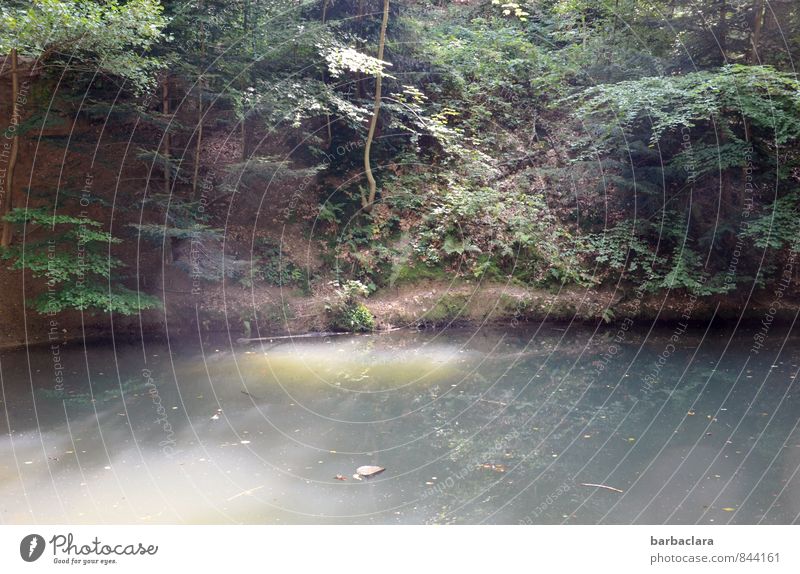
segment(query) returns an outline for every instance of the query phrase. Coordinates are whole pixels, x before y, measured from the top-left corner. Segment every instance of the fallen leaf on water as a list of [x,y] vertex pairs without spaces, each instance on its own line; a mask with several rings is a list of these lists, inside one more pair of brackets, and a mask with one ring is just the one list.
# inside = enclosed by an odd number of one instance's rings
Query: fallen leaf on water
[[721,509],[726,512],[734,512],[735,510],[735,508],[729,507],[725,507]]

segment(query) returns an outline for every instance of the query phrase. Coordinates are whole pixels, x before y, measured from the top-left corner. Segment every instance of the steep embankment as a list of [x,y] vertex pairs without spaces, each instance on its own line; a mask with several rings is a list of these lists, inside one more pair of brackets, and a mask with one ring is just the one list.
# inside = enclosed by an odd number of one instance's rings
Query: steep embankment
[[[327,306],[334,294],[329,282],[334,275],[329,235],[342,232],[317,220],[320,202],[348,179],[340,174],[337,180],[306,175],[242,178],[240,143],[225,129],[207,129],[203,145],[201,198],[210,217],[209,226],[219,230],[219,238],[203,243],[184,240],[153,244],[138,235],[130,223],[165,221],[165,214],[143,200],[162,186],[157,167],[139,158],[125,142],[126,125],[107,126],[85,118],[73,121],[52,122],[47,129],[22,138],[14,186],[15,205],[35,207],[57,196],[59,213],[75,214],[74,193],[86,193],[92,200],[87,214],[124,241],[113,246],[113,253],[127,264],[116,273],[127,286],[155,295],[163,301],[163,308],[128,317],[103,313],[70,311],[48,316],[31,310],[25,302],[46,289],[44,280],[0,264],[0,348],[50,340],[166,336],[215,331],[229,331],[234,338],[327,330]],[[540,289],[513,284],[462,279],[451,280],[407,280],[380,289],[365,301],[379,328],[441,326],[457,323],[513,325],[522,321],[584,321],[604,324],[632,317],[648,321],[704,320],[714,317],[752,321],[792,320],[800,306],[786,294],[764,289],[748,299],[747,295],[730,295],[695,299],[682,292],[664,292],[639,297],[631,290],[573,287]],[[296,285],[282,288],[248,276],[258,244],[278,246],[282,258],[314,278],[303,291]],[[263,156],[286,158],[296,146],[279,135],[258,145]],[[550,189],[540,177],[516,182],[513,169],[499,185],[514,187],[525,184],[541,190]],[[196,276],[197,250],[202,252],[213,278]],[[0,81],[0,116],[8,117],[8,86]],[[409,211],[397,225],[404,233],[419,214]],[[46,239],[45,230],[29,230],[25,241]],[[157,139],[158,131],[144,126],[136,137]],[[191,198],[190,188],[175,189],[175,200]],[[535,161],[549,166],[559,160],[545,153]],[[292,160],[298,169],[313,168],[312,161]],[[176,140],[174,146],[191,149],[192,139]],[[234,277],[225,274],[232,266],[238,270]],[[222,269],[212,266],[224,258]]]

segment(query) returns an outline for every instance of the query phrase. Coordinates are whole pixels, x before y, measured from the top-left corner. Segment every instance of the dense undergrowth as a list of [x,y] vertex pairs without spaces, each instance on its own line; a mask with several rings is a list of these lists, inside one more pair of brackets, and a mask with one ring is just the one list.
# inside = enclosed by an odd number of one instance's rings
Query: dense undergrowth
[[[56,74],[70,74],[71,88],[57,91],[55,115],[97,123],[104,117],[131,127],[148,177],[129,193],[141,209],[122,214],[140,238],[173,253],[168,262],[191,274],[199,262],[180,260],[181,245],[203,244],[207,260],[198,276],[209,283],[232,279],[245,288],[269,285],[329,294],[328,319],[334,329],[371,330],[375,321],[361,299],[381,289],[434,280],[480,280],[549,290],[569,285],[600,289],[611,287],[704,296],[767,288],[782,279],[800,247],[797,185],[800,178],[800,85],[792,71],[791,59],[799,54],[800,7],[779,0],[767,11],[761,1],[680,0],[675,2],[552,0],[516,3],[490,1],[443,3],[393,1],[390,5],[384,63],[375,59],[383,2],[350,0],[286,5],[277,1],[179,3],[139,1],[122,5],[38,0],[29,7],[13,1],[3,8],[2,50],[22,55],[40,85],[52,86]],[[151,297],[130,298],[135,283],[111,271],[123,263],[119,258],[92,256],[79,262],[72,248],[59,248],[57,272],[47,267],[47,222],[96,230],[90,241],[109,247],[122,239],[100,230],[104,218],[67,219],[53,192],[33,201],[43,209],[13,208],[5,220],[18,228],[2,258],[56,282],[62,290],[31,303],[39,312],[92,307],[126,314],[158,304]],[[264,188],[278,190],[265,207],[267,225],[239,245],[226,235],[231,201],[263,193]],[[300,226],[321,252],[315,265],[300,261],[280,240],[286,225]],[[21,137],[31,137],[52,118],[38,113],[47,92],[27,102]],[[53,34],[52,9],[83,39],[72,55],[80,64],[62,55],[70,34]],[[229,144],[227,160],[212,167],[201,150],[222,135]],[[366,161],[374,172],[378,191],[374,203],[365,204],[364,140],[372,145]],[[89,262],[87,279],[78,290],[68,277]],[[373,107],[377,75],[382,77],[381,109]],[[378,135],[372,142],[368,127],[374,116]],[[32,251],[22,257],[23,237]]]

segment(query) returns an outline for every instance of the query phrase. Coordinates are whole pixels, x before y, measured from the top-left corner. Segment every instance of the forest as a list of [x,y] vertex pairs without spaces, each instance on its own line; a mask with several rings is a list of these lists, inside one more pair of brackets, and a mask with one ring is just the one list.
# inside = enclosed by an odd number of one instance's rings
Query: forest
[[325,331],[370,331],[400,326],[545,319],[614,323],[626,317],[705,319],[714,311],[735,320],[795,315],[798,298],[796,256],[800,248],[800,86],[793,62],[800,54],[800,4],[793,0],[436,0],[214,0],[176,1],[3,0],[0,4],[0,173],[2,232],[0,280],[1,345],[130,329],[227,330],[238,336]]

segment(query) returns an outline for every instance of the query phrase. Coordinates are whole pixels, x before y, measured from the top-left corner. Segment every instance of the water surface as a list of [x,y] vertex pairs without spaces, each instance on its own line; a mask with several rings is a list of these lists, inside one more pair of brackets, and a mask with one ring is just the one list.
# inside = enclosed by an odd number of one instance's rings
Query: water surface
[[[661,328],[653,330],[533,325],[504,330],[401,331],[383,335],[330,337],[239,346],[228,339],[136,344],[70,344],[1,352],[0,523],[793,523],[800,513],[800,401],[795,384],[800,358],[798,338],[775,324],[762,348],[753,350],[755,330]],[[385,466],[386,472],[361,482],[352,476],[359,465]]]

